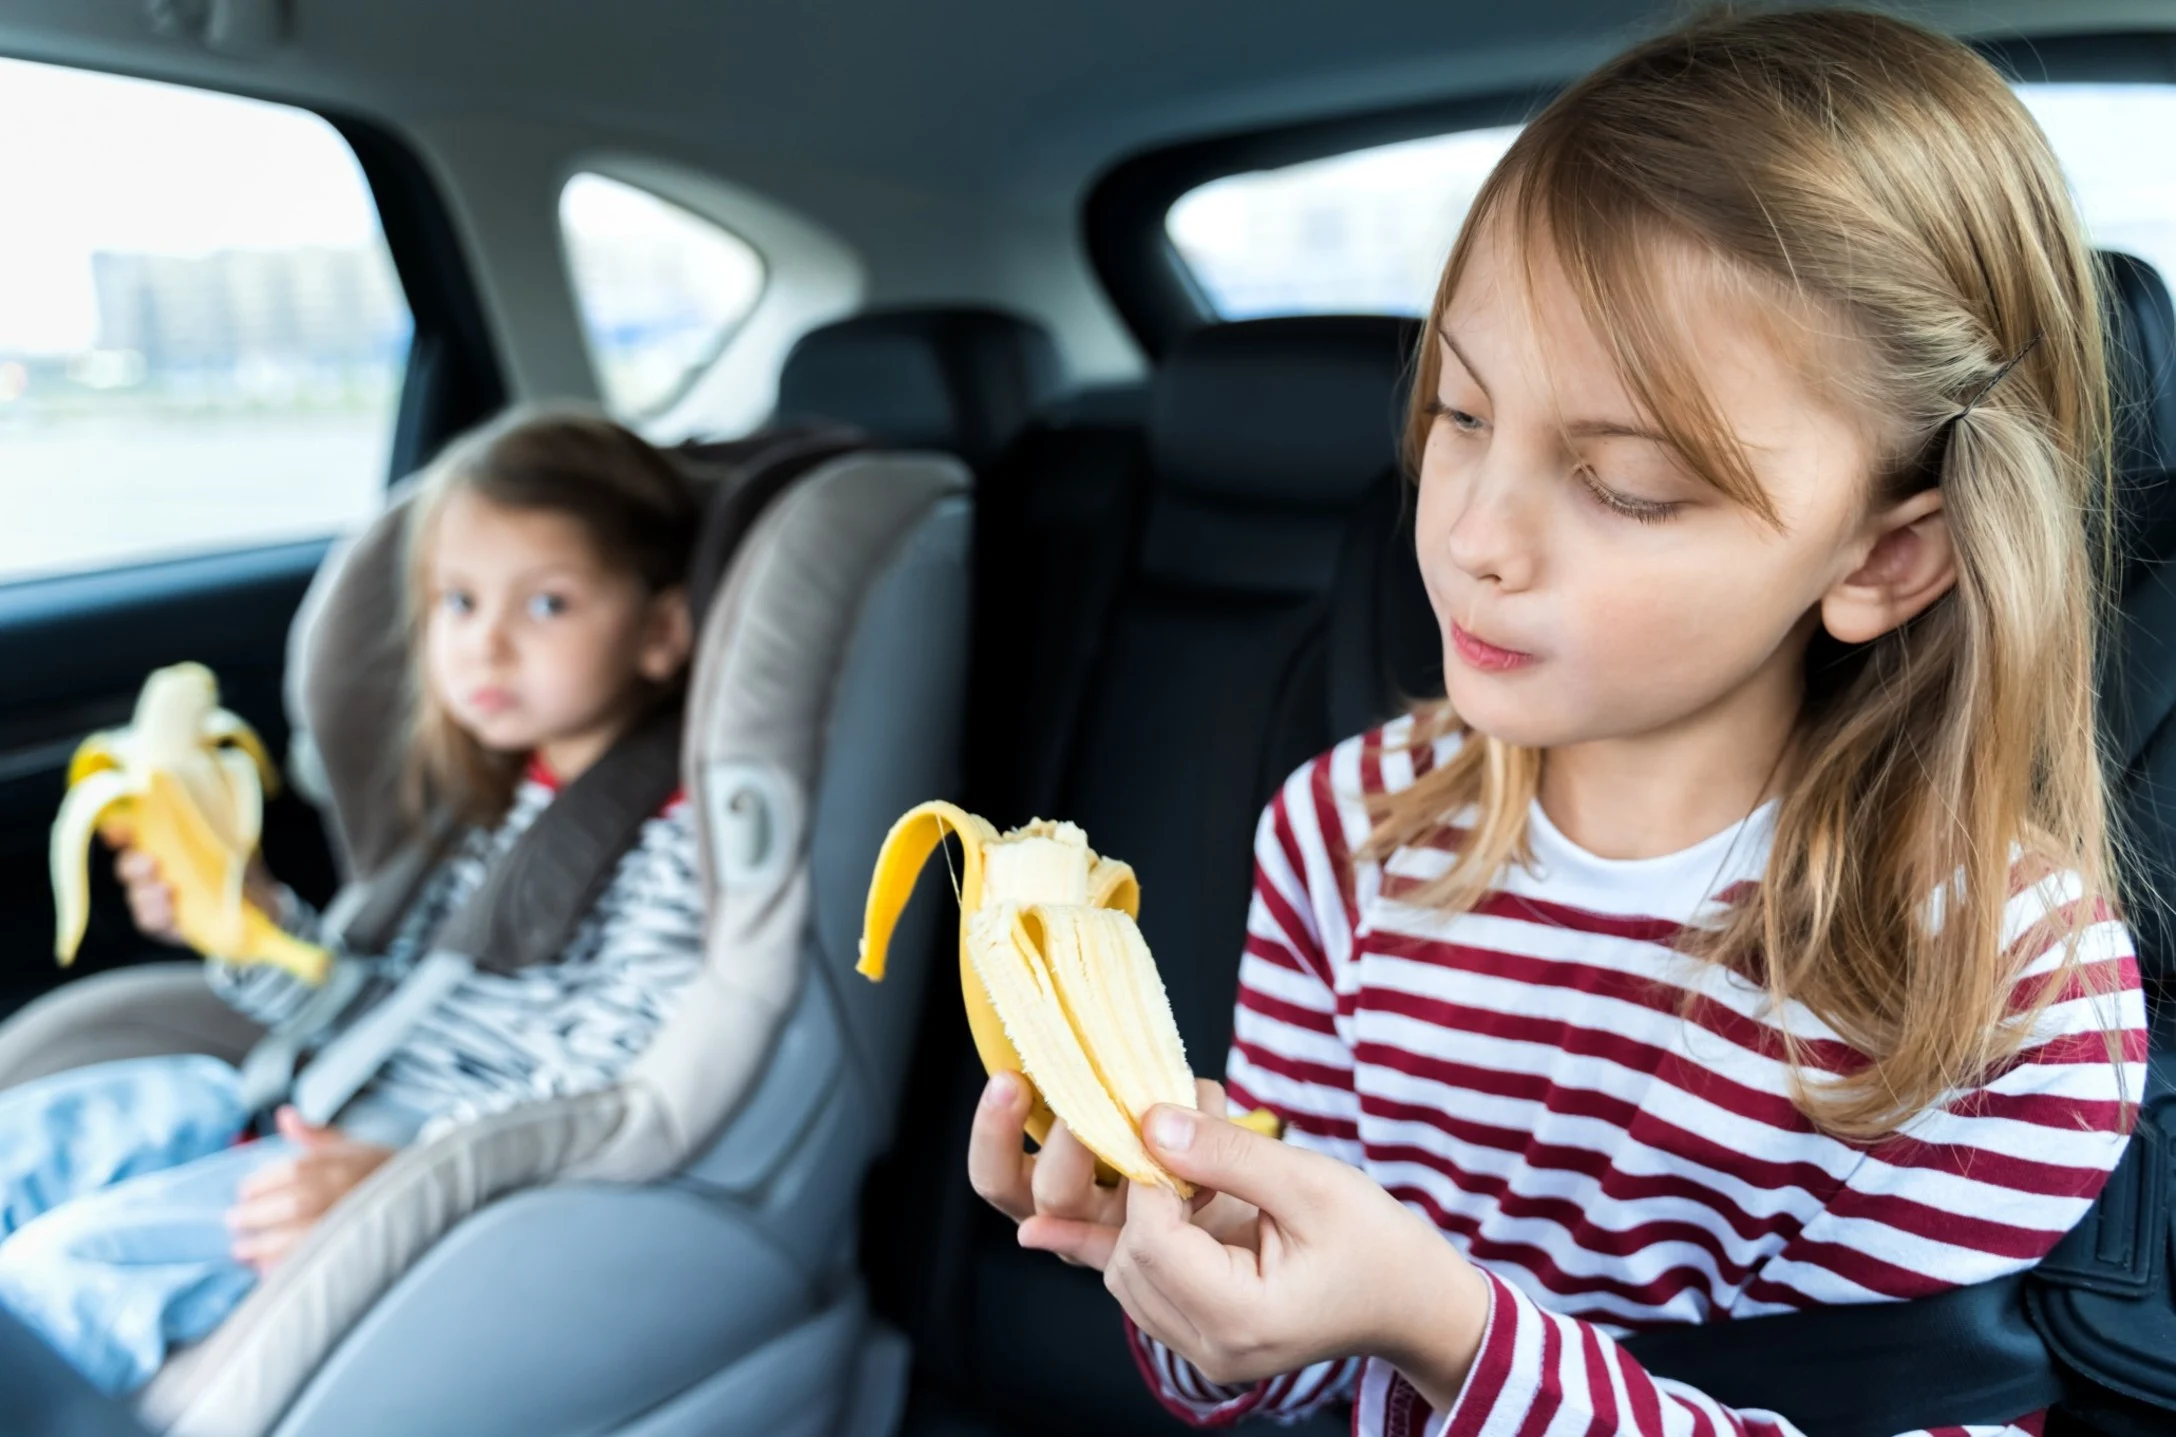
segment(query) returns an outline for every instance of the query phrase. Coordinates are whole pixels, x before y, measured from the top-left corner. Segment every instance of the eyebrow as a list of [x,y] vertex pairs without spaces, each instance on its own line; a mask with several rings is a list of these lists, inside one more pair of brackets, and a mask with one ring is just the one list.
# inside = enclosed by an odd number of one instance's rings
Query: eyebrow
[[[515,586],[533,585],[554,578],[572,578],[578,580],[587,577],[590,571],[574,561],[557,561],[521,570],[510,577],[509,582]],[[438,578],[443,579],[465,579],[471,577],[464,569],[448,566],[439,569]]]
[[[1665,435],[1649,427],[1621,420],[1601,419],[1586,419],[1566,423],[1564,433],[1570,438],[1632,438],[1666,445],[1671,442]],[[1438,326],[1437,335],[1459,361],[1486,397],[1494,398],[1474,363],[1446,328]]]

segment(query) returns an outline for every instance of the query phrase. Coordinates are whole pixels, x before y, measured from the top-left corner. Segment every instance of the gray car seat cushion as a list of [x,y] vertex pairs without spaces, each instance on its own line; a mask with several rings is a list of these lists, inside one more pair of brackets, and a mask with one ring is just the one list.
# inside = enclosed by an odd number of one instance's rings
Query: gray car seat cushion
[[917,553],[916,537],[934,516],[963,504],[969,478],[956,461],[933,456],[852,454],[823,465],[781,497],[756,525],[705,620],[691,678],[684,766],[697,821],[708,916],[705,964],[650,1047],[607,1093],[518,1109],[404,1153],[343,1202],[209,1340],[171,1361],[141,1397],[140,1412],[153,1426],[191,1437],[256,1437],[268,1430],[371,1305],[447,1230],[486,1202],[520,1188],[567,1177],[643,1183],[675,1172],[747,1102],[770,1063],[786,1016],[801,990],[809,939],[809,807],[820,778],[842,662],[886,576]]
[[107,1061],[171,1054],[204,1053],[238,1063],[265,1030],[217,998],[204,981],[201,962],[195,960],[148,963],[82,978],[33,1001],[0,1026],[0,1089],[53,1073]]
[[420,1255],[463,1218],[505,1193],[550,1179],[599,1145],[620,1119],[619,1093],[608,1090],[574,1099],[527,1105],[461,1128],[436,1141],[403,1151],[337,1205],[210,1338],[168,1363],[138,1397],[138,1413],[152,1428],[185,1437],[256,1437],[269,1429],[337,1340]]
[[385,741],[407,724],[411,677],[401,593],[410,484],[394,491],[392,506],[359,533],[337,545],[312,580],[289,631],[286,707],[293,724],[287,768],[299,790],[328,815],[326,829],[343,883],[377,871],[396,856],[413,836],[400,804],[383,798],[398,791],[401,744]]
[[628,1100],[620,1129],[573,1176],[642,1181],[683,1164],[741,1103],[759,1074],[800,979],[803,934],[809,919],[808,800],[818,785],[839,668],[871,594],[901,548],[939,505],[965,494],[969,480],[958,462],[935,456],[855,454],[831,461],[780,498],[752,532],[708,618],[691,679],[687,721],[689,790],[701,804],[702,867],[709,909],[708,962],[655,1041],[621,1079]]

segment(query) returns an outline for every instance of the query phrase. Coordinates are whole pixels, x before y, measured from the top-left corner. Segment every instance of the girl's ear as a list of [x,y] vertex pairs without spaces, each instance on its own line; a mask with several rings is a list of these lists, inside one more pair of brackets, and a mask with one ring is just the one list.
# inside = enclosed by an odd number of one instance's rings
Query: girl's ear
[[1873,516],[1855,542],[1867,547],[1856,568],[1824,594],[1820,604],[1821,621],[1829,634],[1845,643],[1866,643],[1896,628],[1922,612],[1948,592],[1956,582],[1955,556],[1939,488],[1928,488]]
[[686,588],[675,586],[654,596],[651,600],[637,666],[642,676],[653,683],[665,683],[678,674],[691,655],[693,639],[693,625]]

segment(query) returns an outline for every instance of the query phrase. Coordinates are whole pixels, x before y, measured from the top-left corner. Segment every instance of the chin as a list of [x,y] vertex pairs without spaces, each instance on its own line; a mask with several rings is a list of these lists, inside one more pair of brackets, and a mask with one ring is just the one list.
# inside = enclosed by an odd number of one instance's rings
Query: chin
[[533,749],[539,740],[529,724],[512,722],[502,717],[465,720],[462,726],[476,742],[492,752],[503,754],[525,753]]
[[1470,730],[1514,747],[1540,749],[1564,746],[1592,736],[1587,725],[1562,702],[1552,702],[1543,688],[1511,685],[1496,677],[1466,673],[1450,677],[1446,696],[1452,710]]

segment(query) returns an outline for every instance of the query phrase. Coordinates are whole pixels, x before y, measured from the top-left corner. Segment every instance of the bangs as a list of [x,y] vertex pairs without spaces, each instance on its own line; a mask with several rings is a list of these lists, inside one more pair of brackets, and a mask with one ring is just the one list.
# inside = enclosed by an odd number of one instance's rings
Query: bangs
[[[1430,335],[1440,327],[1481,231],[1497,224],[1521,262],[1529,307],[1533,306],[1539,267],[1554,259],[1569,284],[1583,317],[1603,344],[1643,423],[1653,426],[1690,472],[1773,527],[1781,522],[1744,446],[1703,385],[1695,358],[1701,338],[1686,293],[1699,285],[1771,317],[1792,307],[1787,296],[1718,257],[1717,247],[1662,211],[1604,147],[1584,144],[1577,130],[1548,126],[1544,117],[1520,136],[1478,195],[1444,271],[1431,315]],[[1422,408],[1438,383],[1441,361],[1435,343],[1424,349],[1407,451],[1416,475],[1429,420]]]

